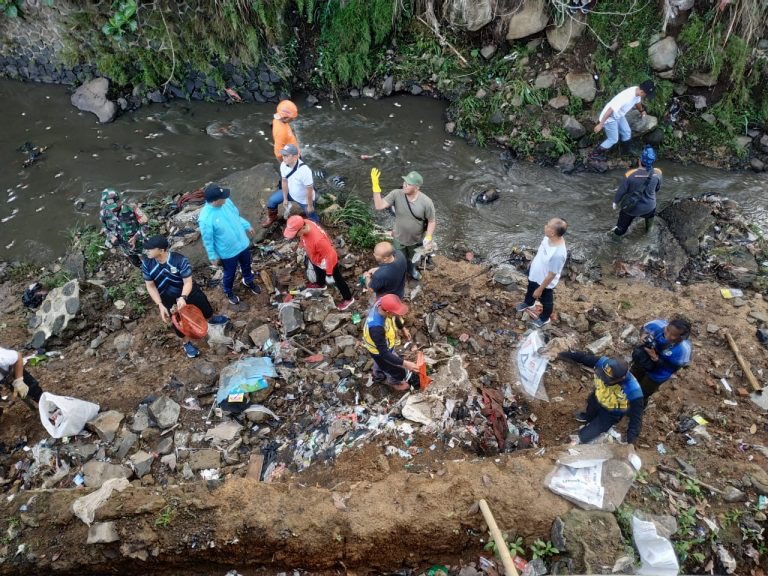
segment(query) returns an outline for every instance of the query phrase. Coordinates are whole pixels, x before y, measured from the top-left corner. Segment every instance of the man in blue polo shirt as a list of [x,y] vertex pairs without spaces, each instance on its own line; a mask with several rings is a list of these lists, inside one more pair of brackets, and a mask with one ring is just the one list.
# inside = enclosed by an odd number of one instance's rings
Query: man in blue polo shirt
[[651,395],[678,370],[690,364],[692,356],[692,346],[689,340],[691,325],[687,317],[677,316],[668,321],[663,319],[656,319],[649,322],[643,327],[644,335],[642,343],[633,350],[632,358],[631,371],[638,379],[644,395],[646,405]]
[[[206,319],[226,321],[224,317],[217,316],[212,318],[213,310],[207,298],[198,285],[193,282],[190,262],[185,256],[168,250],[169,244],[166,237],[159,235],[150,238],[142,245],[147,256],[142,263],[142,273],[149,295],[158,308],[162,321],[167,324],[171,322],[171,309],[182,310],[188,303],[198,307]],[[187,338],[183,344],[183,350],[190,359],[199,356],[199,349]],[[185,338],[183,334],[174,327],[178,337]]]
[[627,442],[634,445],[641,431],[644,406],[642,389],[634,376],[630,373],[627,363],[622,359],[597,356],[580,352],[569,352],[558,353],[558,358],[571,360],[594,369],[595,390],[588,397],[585,411],[575,413],[576,420],[586,424],[579,431],[578,435],[580,443],[590,442],[619,422],[625,414],[629,416],[629,423],[627,433]]

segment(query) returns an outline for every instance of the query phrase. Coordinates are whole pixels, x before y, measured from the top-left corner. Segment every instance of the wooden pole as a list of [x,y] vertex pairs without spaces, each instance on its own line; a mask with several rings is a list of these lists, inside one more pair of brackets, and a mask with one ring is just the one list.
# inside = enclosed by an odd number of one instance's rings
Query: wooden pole
[[750,385],[754,391],[762,391],[763,388],[753,374],[749,365],[740,352],[736,343],[730,333],[726,331],[725,335],[731,349],[736,357],[737,361]]
[[517,570],[510,555],[507,544],[500,530],[499,529],[487,503],[484,499],[480,499],[478,503],[481,511],[490,530],[496,546],[496,551],[498,552],[505,571],[505,576],[518,576]]

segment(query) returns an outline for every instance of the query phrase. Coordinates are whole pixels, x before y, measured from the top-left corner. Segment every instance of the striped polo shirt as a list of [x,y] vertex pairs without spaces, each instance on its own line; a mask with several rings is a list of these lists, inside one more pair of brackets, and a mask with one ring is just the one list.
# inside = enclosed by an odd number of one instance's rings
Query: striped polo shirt
[[185,256],[169,251],[167,260],[164,264],[149,258],[144,259],[142,266],[142,273],[145,281],[153,281],[161,296],[166,298],[170,297],[177,298],[181,295],[183,286],[183,279],[192,276],[192,269],[189,261]]

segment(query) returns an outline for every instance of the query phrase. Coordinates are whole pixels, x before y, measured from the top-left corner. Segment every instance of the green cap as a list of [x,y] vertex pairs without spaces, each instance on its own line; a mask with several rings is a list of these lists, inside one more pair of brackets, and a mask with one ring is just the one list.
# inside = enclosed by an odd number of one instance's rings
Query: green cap
[[423,183],[423,178],[419,173],[415,171],[411,171],[405,176],[403,176],[403,179],[407,184],[415,186],[421,186]]

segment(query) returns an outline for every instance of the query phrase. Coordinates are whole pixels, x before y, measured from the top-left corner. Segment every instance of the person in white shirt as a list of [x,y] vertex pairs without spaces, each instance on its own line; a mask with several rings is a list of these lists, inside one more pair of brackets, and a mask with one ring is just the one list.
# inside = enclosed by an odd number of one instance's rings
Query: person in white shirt
[[543,311],[533,323],[538,328],[550,323],[550,317],[554,307],[554,289],[558,283],[567,258],[567,251],[565,242],[563,237],[567,230],[567,222],[560,218],[552,218],[544,225],[544,237],[531,264],[528,276],[528,285],[524,302],[517,305],[515,310],[522,312],[532,307],[538,299],[543,307]]
[[24,369],[24,362],[20,353],[14,350],[0,347],[0,383],[1,383],[13,389],[13,395],[26,401],[31,400],[38,402],[42,393],[42,390],[37,380]]
[[292,144],[286,144],[280,151],[283,161],[280,166],[280,170],[282,182],[281,187],[270,196],[267,202],[267,216],[261,225],[266,228],[270,226],[277,220],[278,208],[282,202],[284,210],[284,216],[287,220],[289,202],[295,202],[311,221],[319,225],[319,218],[314,207],[315,194],[312,171],[306,164],[301,161],[298,148]]
[[632,136],[631,129],[626,119],[626,115],[632,108],[636,108],[644,117],[646,110],[642,103],[643,98],[653,99],[655,95],[655,86],[651,80],[646,80],[639,85],[630,87],[622,91],[611,99],[605,106],[599,115],[598,122],[593,131],[597,133],[605,130],[605,139],[590,155],[590,160],[605,160],[607,151],[613,147],[621,139],[622,153],[629,154],[629,142]]

